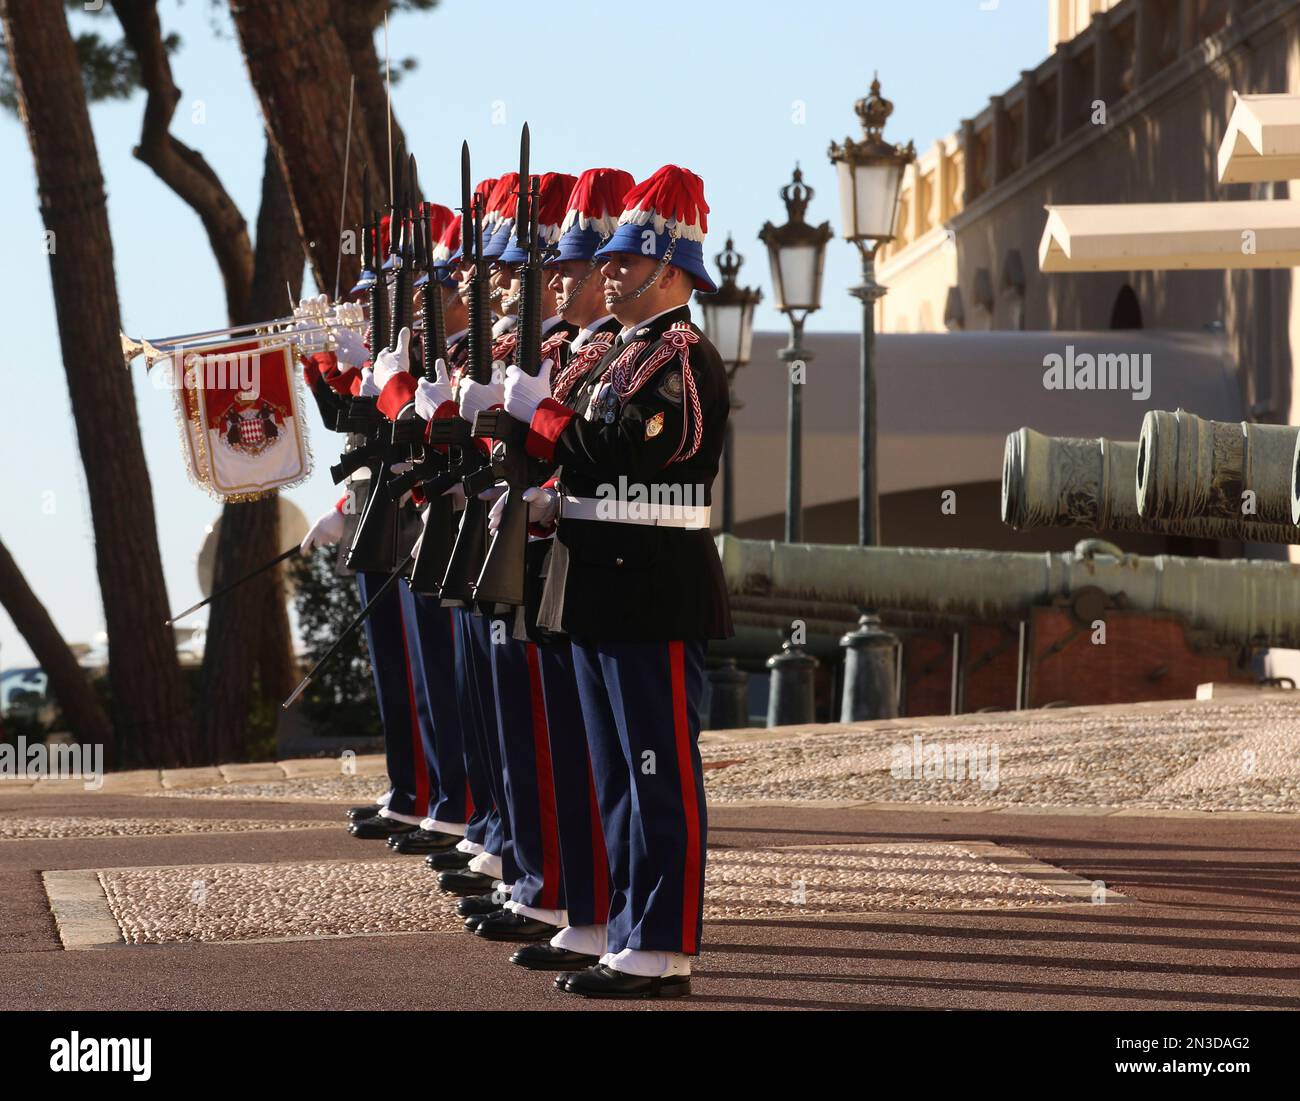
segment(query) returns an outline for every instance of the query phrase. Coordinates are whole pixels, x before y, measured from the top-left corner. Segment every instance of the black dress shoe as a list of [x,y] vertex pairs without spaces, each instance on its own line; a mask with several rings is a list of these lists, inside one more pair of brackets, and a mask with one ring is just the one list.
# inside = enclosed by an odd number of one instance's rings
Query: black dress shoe
[[449,893],[462,896],[480,895],[492,891],[497,881],[494,877],[467,869],[446,871],[440,874],[438,880],[439,887]]
[[426,857],[425,862],[428,867],[436,871],[446,871],[457,870],[465,868],[473,858],[473,855],[453,848],[448,850],[433,853]]
[[453,849],[462,839],[457,835],[417,828],[411,832],[390,837],[388,845],[398,853],[420,855]]
[[691,990],[690,976],[644,977],[621,972],[602,964],[598,964],[583,971],[572,973],[560,989],[589,998],[640,998],[673,997],[689,995]]
[[474,931],[477,935],[486,939],[498,941],[530,941],[549,940],[558,930],[557,926],[525,916],[514,911],[503,909],[501,913],[489,915],[481,919]]
[[547,971],[573,971],[596,965],[600,957],[576,952],[546,943],[533,943],[521,947],[510,958],[510,962],[529,969]]
[[505,892],[494,891],[486,894],[462,898],[457,904],[456,909],[458,914],[463,917],[482,916],[502,910],[504,901],[509,897]]
[[413,832],[417,827],[413,824],[376,815],[371,817],[357,820],[349,827],[350,834],[360,839],[386,839],[394,835]]
[[464,928],[468,931],[472,933],[476,932],[483,921],[507,912],[499,908],[484,914],[475,914],[466,918],[464,924]]
[[347,816],[350,821],[377,816],[379,811],[384,808],[382,804],[375,803],[362,806],[354,806],[348,809]]

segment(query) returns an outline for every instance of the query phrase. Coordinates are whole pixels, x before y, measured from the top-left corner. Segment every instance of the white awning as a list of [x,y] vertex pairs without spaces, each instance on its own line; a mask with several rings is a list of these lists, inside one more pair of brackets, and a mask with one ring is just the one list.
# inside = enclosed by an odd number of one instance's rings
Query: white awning
[[1300,179],[1300,94],[1239,95],[1218,153],[1218,179],[1223,184]]
[[1253,200],[1236,202],[1142,203],[1069,206],[1049,206],[1047,222],[1039,248],[1039,268],[1045,273],[1100,271],[1272,268],[1300,267],[1300,200]]

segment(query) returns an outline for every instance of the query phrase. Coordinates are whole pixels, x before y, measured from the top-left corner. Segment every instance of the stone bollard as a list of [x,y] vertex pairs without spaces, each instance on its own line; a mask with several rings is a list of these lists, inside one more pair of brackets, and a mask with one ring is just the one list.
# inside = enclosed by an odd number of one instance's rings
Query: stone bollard
[[748,694],[749,674],[739,669],[735,658],[726,658],[718,665],[707,670],[710,687],[710,702],[707,725],[707,729],[714,730],[736,729],[749,726]]
[[893,718],[897,716],[896,672],[898,656],[898,638],[883,627],[877,614],[868,613],[861,616],[857,629],[842,636],[840,644],[845,649],[844,678],[840,721],[845,723],[869,720]]
[[782,651],[767,660],[766,665],[771,674],[767,720],[768,727],[811,723],[815,721],[815,671],[819,663],[817,659],[806,653],[787,638],[782,647]]

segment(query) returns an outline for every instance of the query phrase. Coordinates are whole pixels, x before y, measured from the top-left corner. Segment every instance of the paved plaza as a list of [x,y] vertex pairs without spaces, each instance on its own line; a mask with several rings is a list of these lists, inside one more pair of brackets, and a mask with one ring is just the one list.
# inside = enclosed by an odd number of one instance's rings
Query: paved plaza
[[[1219,699],[711,733],[702,736],[710,814],[704,946],[692,997],[671,1008],[1243,1008],[1300,1008],[1300,697],[1259,692]],[[9,1008],[383,1008],[395,997],[382,979],[399,968],[420,1008],[608,1009],[558,993],[547,977],[508,964],[509,948],[469,936],[422,861],[346,835],[341,809],[383,791],[382,758],[349,757],[108,775],[99,791],[72,780],[11,780],[0,783],[0,984]]]

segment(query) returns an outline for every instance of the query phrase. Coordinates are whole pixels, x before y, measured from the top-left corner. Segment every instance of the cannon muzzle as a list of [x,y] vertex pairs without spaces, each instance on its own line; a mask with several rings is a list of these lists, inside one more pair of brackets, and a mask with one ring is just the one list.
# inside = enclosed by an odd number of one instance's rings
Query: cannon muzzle
[[1139,440],[1136,473],[1137,507],[1143,519],[1184,521],[1198,517],[1238,520],[1248,526],[1264,524],[1294,525],[1292,505],[1295,452],[1300,428],[1292,426],[1210,421],[1181,410],[1174,412],[1154,410],[1145,415]]
[[1137,489],[1140,443],[1096,438],[1050,437],[1026,427],[1008,435],[1004,454],[1001,497],[1003,521],[1018,530],[1044,526],[1089,528],[1096,531],[1132,531],[1198,538],[1285,544],[1300,541],[1300,531],[1292,523],[1266,523],[1238,514],[1232,517],[1192,515],[1168,518],[1139,515]]

